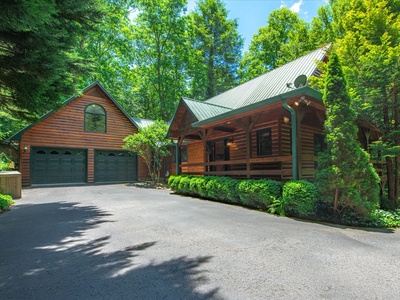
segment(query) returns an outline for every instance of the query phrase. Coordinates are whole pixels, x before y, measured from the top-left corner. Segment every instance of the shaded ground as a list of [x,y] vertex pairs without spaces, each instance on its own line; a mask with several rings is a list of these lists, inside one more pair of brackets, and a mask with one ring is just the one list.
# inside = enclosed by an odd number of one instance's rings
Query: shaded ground
[[121,185],[104,185],[23,190],[23,197],[11,211],[0,215],[0,299],[7,299],[351,299],[396,299],[400,297],[400,230],[366,230],[280,218],[247,209],[174,195],[170,191],[138,188]]

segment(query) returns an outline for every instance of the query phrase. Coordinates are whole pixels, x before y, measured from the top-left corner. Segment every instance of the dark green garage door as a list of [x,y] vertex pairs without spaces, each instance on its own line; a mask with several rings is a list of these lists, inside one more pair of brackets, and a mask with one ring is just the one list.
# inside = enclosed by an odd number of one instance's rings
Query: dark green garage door
[[81,183],[86,181],[86,175],[87,155],[86,150],[76,149],[50,148],[32,147],[31,152],[31,184],[45,184],[68,183]]
[[137,156],[126,151],[95,150],[95,182],[124,182],[133,181],[137,180]]

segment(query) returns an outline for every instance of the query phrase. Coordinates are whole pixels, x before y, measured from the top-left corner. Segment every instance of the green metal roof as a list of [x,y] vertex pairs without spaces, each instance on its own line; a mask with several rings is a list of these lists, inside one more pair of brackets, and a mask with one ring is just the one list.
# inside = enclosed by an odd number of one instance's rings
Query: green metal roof
[[227,108],[236,109],[240,108],[260,102],[291,91],[293,88],[287,86],[287,83],[293,83],[298,76],[305,75],[309,78],[310,76],[314,75],[317,70],[317,63],[325,59],[326,53],[330,46],[328,46],[321,48],[310,53],[284,65],[256,78],[209,99],[205,101],[207,103],[222,106]]
[[153,120],[140,118],[132,117],[132,121],[136,124],[137,127],[142,129],[150,126],[154,124],[156,122]]
[[301,88],[293,89],[283,94],[277,95],[271,98],[248,105],[234,110],[230,110],[225,113],[200,121],[194,122],[191,127],[196,127],[204,125],[213,122],[221,120],[228,117],[232,117],[239,114],[251,111],[251,110],[275,103],[282,100],[299,95],[309,95],[309,96],[319,100],[320,100],[322,104],[322,93],[318,91],[307,86]]
[[220,115],[229,111],[232,109],[209,103],[202,101],[195,100],[187,98],[182,98],[182,100],[190,111],[195,117],[198,121],[200,121]]

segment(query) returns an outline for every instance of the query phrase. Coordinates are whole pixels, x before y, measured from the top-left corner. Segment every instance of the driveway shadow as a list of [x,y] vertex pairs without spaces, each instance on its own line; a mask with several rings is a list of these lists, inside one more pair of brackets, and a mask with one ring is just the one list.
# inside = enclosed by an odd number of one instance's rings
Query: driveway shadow
[[208,280],[203,267],[212,257],[208,256],[191,258],[184,256],[157,263],[142,263],[146,250],[157,245],[157,241],[136,244],[113,252],[106,252],[104,247],[110,243],[110,236],[106,235],[88,242],[85,232],[105,222],[111,222],[112,215],[93,206],[83,206],[76,203],[57,202],[37,205],[17,205],[12,211],[0,216],[0,294],[2,299],[162,299],[222,299],[217,295],[218,289],[200,291],[199,286],[207,284]]

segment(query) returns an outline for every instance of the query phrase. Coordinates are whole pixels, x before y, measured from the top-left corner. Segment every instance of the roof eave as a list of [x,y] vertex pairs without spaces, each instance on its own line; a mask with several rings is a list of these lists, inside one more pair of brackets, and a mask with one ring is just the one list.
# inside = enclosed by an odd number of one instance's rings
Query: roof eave
[[192,123],[192,127],[200,127],[212,123],[223,120],[223,119],[251,111],[252,110],[268,105],[275,103],[279,101],[283,98],[289,98],[294,97],[300,95],[307,95],[314,98],[322,101],[322,93],[310,87],[306,86],[305,87],[301,87],[290,91],[286,93],[275,96],[271,98],[260,101],[253,104],[230,111],[211,118],[196,122]]
[[[128,119],[134,126],[138,128],[137,124],[132,120],[126,112],[116,101],[101,84],[97,81],[95,81],[84,89],[83,90],[81,94],[77,96],[73,96],[69,98],[61,104],[61,106],[59,109],[66,106],[67,104],[80,97],[86,92],[95,86],[98,86],[106,95],[121,111]],[[22,135],[25,132],[32,127],[45,119],[58,110],[53,109],[38,119],[36,123],[27,126],[6,140],[11,141],[17,141],[17,142],[21,141]]]

